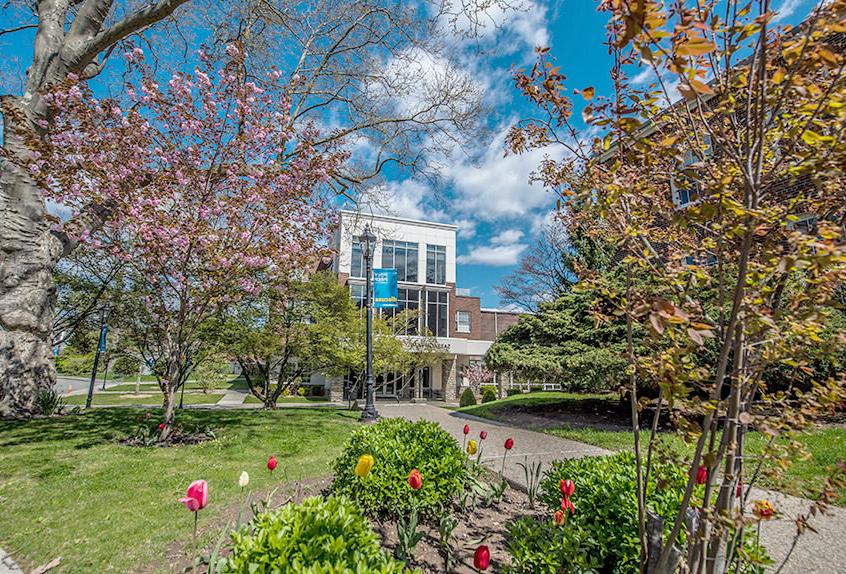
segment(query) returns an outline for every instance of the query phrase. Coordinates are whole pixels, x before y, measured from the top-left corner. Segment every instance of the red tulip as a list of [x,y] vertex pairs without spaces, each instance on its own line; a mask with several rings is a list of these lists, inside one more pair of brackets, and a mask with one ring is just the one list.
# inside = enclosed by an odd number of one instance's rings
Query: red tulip
[[481,440],[485,440],[487,437],[487,431],[481,431],[479,436]]
[[185,497],[179,499],[190,511],[195,512],[205,507],[208,502],[208,483],[204,480],[198,480],[191,483],[189,486]]
[[463,431],[464,436],[465,435],[468,435],[470,431],[470,427],[469,424],[465,424]]
[[736,496],[737,498],[741,498],[742,496],[742,485],[739,481],[736,487]]
[[707,483],[708,473],[707,468],[703,465],[698,468],[696,475],[695,482],[699,485]]
[[561,507],[562,511],[568,511],[572,514],[574,514],[576,510],[575,506],[569,498],[570,497],[564,496],[561,501]]
[[489,567],[490,563],[490,553],[489,548],[485,545],[480,545],[476,550],[474,554],[474,567],[478,570],[485,570]]
[[560,525],[564,524],[564,520],[565,514],[563,510],[557,510],[554,514],[554,520],[555,524]]
[[562,479],[560,482],[560,490],[563,496],[568,498],[572,496],[575,488],[574,484],[571,480],[567,479],[567,480]]
[[505,442],[504,446],[506,450],[510,450],[514,447],[514,442],[512,438],[508,438]]
[[165,428],[165,423],[160,423],[158,426],[158,430],[161,431]]
[[277,466],[277,460],[275,456],[276,455],[271,455],[267,462],[267,466],[268,470],[272,473],[275,469]]
[[408,479],[408,483],[413,490],[419,490],[422,486],[422,478],[418,470],[415,468],[410,472]]

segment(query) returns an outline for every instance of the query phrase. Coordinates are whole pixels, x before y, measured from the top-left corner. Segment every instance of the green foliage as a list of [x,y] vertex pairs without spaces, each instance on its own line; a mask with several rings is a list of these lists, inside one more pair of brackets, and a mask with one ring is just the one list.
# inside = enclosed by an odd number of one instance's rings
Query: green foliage
[[[462,489],[466,475],[464,456],[457,442],[436,423],[421,420],[414,423],[403,419],[384,419],[376,424],[359,428],[352,434],[341,455],[335,461],[333,466],[335,475],[332,487],[333,493],[350,497],[369,515],[406,516],[415,507],[424,515],[433,515],[453,500]],[[353,469],[362,454],[371,454],[376,461],[370,473],[364,477],[357,477]],[[424,484],[420,490],[413,491],[407,483],[408,474],[415,468],[419,469]]]
[[423,532],[418,530],[418,522],[419,518],[417,508],[411,510],[411,512],[407,520],[404,518],[399,519],[396,524],[397,536],[397,544],[395,550],[395,556],[404,562],[424,536]]
[[78,354],[74,353],[70,350],[66,350],[59,354],[55,359],[56,370],[60,374],[72,376],[81,376],[90,375],[93,368],[94,353]]
[[506,389],[506,395],[510,397],[515,395],[522,394],[522,390],[519,388],[514,387],[516,388],[510,388]]
[[225,356],[221,353],[210,353],[203,357],[195,368],[192,374],[192,378],[196,379],[203,393],[219,388],[227,381],[232,378],[231,368]]
[[487,353],[485,361],[493,369],[499,371],[514,371],[533,379],[546,379],[561,383],[563,390],[589,392],[616,388],[625,375],[627,366],[624,356],[626,344],[624,322],[597,323],[594,315],[598,298],[594,292],[567,292],[553,302],[540,305],[537,314],[521,316],[518,322],[499,336]]
[[321,497],[312,497],[297,505],[289,504],[275,511],[259,513],[249,525],[233,533],[232,553],[223,564],[223,572],[230,574],[361,574],[366,573],[391,574],[404,572],[404,564],[391,558],[381,550],[378,538],[371,529],[367,520],[354,504],[342,497],[330,497],[324,501]]
[[512,558],[512,564],[504,569],[505,574],[557,574],[562,573],[579,574],[596,572],[600,565],[598,558],[592,553],[595,546],[595,540],[591,539],[591,533],[584,531],[578,526],[569,522],[565,525],[559,525],[549,518],[538,518],[527,516],[507,524],[507,549]]
[[476,404],[476,400],[475,395],[470,388],[466,388],[462,393],[460,397],[459,402],[460,407],[472,406]]
[[114,360],[112,367],[113,372],[124,376],[137,374],[141,365],[141,361],[133,356],[125,354],[122,354]]
[[529,501],[529,508],[534,508],[538,492],[543,463],[541,460],[536,460],[529,463],[527,455],[523,462],[518,464],[522,469],[524,473],[525,483],[527,486],[527,493]]
[[497,397],[495,389],[490,387],[484,387],[482,394],[482,403],[486,403],[496,401]]
[[36,404],[40,413],[47,416],[60,413],[65,405],[65,401],[54,387],[49,388],[39,390],[36,396]]
[[[572,499],[577,512],[568,519],[567,529],[574,524],[584,531],[583,543],[592,547],[589,553],[601,561],[603,571],[618,573],[636,573],[639,569],[639,546],[637,521],[636,474],[634,453],[627,451],[610,456],[590,457],[554,462],[541,481],[539,500],[553,511],[560,508],[561,495],[559,485],[561,479],[571,479],[576,486]],[[654,463],[646,495],[647,507],[664,518],[667,532],[679,510],[683,492],[687,479],[686,469],[677,465]]]

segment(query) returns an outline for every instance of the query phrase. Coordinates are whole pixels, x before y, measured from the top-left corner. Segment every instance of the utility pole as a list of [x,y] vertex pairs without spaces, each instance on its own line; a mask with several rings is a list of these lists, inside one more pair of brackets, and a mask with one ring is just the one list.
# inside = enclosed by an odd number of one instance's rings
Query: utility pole
[[98,368],[101,352],[105,352],[106,348],[106,340],[108,329],[106,322],[108,311],[108,305],[104,305],[101,310],[100,325],[100,332],[90,381],[86,403],[86,409],[92,406],[93,392],[96,380],[96,375]]

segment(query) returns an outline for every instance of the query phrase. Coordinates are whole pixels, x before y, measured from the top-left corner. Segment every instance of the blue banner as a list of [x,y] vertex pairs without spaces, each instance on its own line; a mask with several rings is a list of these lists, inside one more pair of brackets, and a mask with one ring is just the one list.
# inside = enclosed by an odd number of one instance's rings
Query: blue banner
[[98,352],[105,352],[107,347],[107,340],[108,326],[103,325],[101,329],[100,336],[98,344]]
[[397,270],[392,268],[385,269],[374,269],[373,296],[374,308],[398,308],[398,302]]

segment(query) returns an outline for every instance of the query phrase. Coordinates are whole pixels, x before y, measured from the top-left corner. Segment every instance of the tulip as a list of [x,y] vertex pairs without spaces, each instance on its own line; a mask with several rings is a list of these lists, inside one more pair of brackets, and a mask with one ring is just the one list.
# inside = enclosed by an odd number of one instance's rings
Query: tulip
[[706,483],[708,478],[708,472],[706,466],[703,465],[698,468],[695,479],[695,483],[699,485]]
[[191,483],[189,486],[185,497],[179,499],[190,511],[195,512],[205,507],[208,501],[208,483],[204,480],[198,480]]
[[554,514],[554,520],[555,524],[560,525],[564,523],[565,514],[563,510],[557,510]]
[[473,455],[476,454],[478,445],[477,446],[477,442],[473,439],[471,439],[468,443],[466,449],[466,450],[469,455]]
[[568,496],[564,496],[561,501],[561,507],[562,511],[567,511],[571,514],[575,514],[576,508]]
[[267,466],[268,470],[272,473],[274,471],[278,464],[275,455],[271,455],[268,460],[267,462]]
[[479,571],[487,570],[490,564],[490,553],[489,548],[485,545],[480,545],[476,550],[474,554],[474,567]]
[[736,496],[737,498],[741,498],[742,496],[742,485],[739,481],[736,487]]
[[470,431],[470,427],[469,424],[465,424],[463,431],[464,437],[463,441],[462,450],[466,447],[467,437]]
[[465,424],[463,431],[464,436],[465,435],[468,435],[470,431],[470,427],[469,424]]
[[374,464],[374,459],[372,455],[368,454],[364,454],[360,456],[358,461],[355,467],[355,472],[356,476],[361,477],[368,475],[372,468]]
[[419,490],[422,486],[422,478],[418,470],[415,467],[410,473],[408,477],[408,483],[410,487],[414,490]]
[[479,436],[481,440],[485,440],[487,437],[487,431],[481,431]]
[[772,518],[775,514],[775,510],[769,501],[765,500],[759,500],[754,503],[753,510],[754,515],[761,520],[768,520]]
[[514,447],[514,442],[512,438],[508,438],[505,442],[504,446],[506,450],[510,450]]
[[185,497],[179,499],[190,511],[194,513],[194,525],[192,541],[192,546],[194,550],[193,570],[196,572],[196,542],[198,519],[198,511],[206,506],[208,502],[208,483],[204,480],[198,480],[190,483]]
[[562,479],[559,484],[561,492],[563,496],[568,498],[572,496],[574,492],[575,487],[573,482],[568,479],[566,480]]
[[158,426],[158,430],[161,431],[165,428],[165,423],[160,423]]
[[514,442],[512,438],[507,438],[504,445],[505,451],[503,454],[502,466],[500,475],[503,477],[506,458],[507,452],[511,450],[514,446]]
[[242,471],[239,478],[239,485],[241,489],[245,488],[249,483],[249,476],[247,472],[246,471]]

